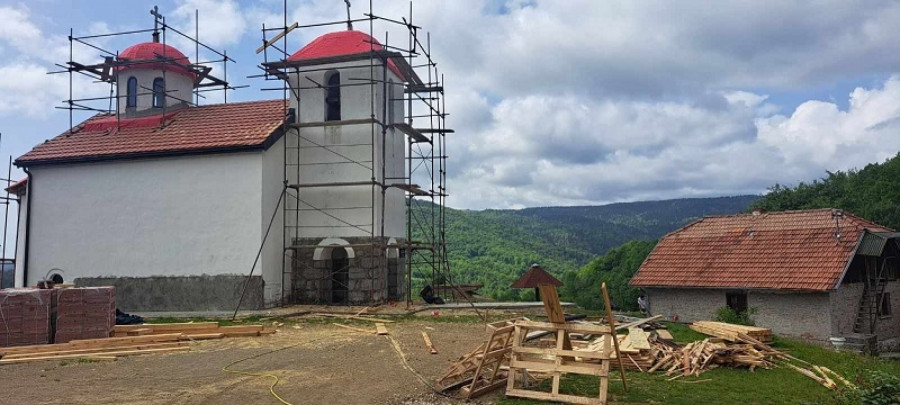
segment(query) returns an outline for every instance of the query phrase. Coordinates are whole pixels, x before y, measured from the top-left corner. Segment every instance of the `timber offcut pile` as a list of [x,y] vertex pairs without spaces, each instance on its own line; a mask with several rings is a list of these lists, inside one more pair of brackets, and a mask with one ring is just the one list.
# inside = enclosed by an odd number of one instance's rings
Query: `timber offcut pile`
[[150,324],[128,325],[115,325],[113,335],[115,337],[172,334],[172,333],[183,334],[185,339],[193,340],[212,339],[217,339],[225,337],[236,337],[259,336],[275,333],[275,329],[266,328],[262,325],[257,324],[251,325],[220,326],[218,322],[192,322],[188,323]]
[[720,322],[704,321],[697,321],[690,325],[690,328],[701,333],[727,340],[733,342],[741,341],[739,335],[743,334],[761,342],[768,343],[773,342],[771,329],[759,327],[732,324]]

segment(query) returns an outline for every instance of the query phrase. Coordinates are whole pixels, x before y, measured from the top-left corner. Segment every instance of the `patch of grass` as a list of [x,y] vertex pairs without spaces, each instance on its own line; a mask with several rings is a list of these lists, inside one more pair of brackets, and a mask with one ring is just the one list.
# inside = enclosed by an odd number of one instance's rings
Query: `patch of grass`
[[[609,384],[609,394],[612,402],[633,403],[680,404],[689,405],[717,403],[766,404],[829,404],[835,402],[835,391],[830,391],[809,378],[788,367],[780,367],[768,370],[762,368],[752,372],[745,368],[720,368],[705,372],[697,377],[685,377],[670,381],[664,373],[647,374],[636,372],[627,372],[629,392],[624,392],[616,367],[612,367]],[[839,373],[852,382],[858,383],[866,370],[875,370],[894,375],[900,375],[900,362],[885,360],[843,352],[838,352],[813,344],[776,337],[773,346],[796,357],[816,365],[825,366]],[[563,378],[560,386],[561,392],[586,396],[596,396],[598,392],[598,377],[568,375]],[[679,324],[667,324],[668,329],[680,344],[708,337]],[[541,404],[541,402],[512,398],[502,398],[499,404]],[[549,391],[549,380],[543,383]]]

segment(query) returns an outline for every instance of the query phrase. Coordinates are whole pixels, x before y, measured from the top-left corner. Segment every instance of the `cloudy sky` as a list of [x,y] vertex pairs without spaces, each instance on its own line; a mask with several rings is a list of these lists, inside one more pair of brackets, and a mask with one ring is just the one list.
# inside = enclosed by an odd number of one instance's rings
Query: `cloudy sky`
[[[651,1],[592,1],[462,0],[415,2],[415,23],[430,31],[433,52],[446,79],[449,125],[457,131],[450,140],[450,205],[459,208],[510,208],[532,206],[600,204],[623,201],[761,193],[774,183],[791,184],[823,177],[827,171],[853,169],[894,156],[900,148],[900,1],[735,2]],[[172,25],[193,33],[194,10],[199,9],[201,40],[232,55],[237,61],[227,67],[230,80],[248,87],[229,94],[229,100],[258,100],[280,96],[260,89],[272,85],[255,78],[261,24],[278,25],[282,20],[282,1],[239,2],[231,0],[81,1],[0,1],[0,130],[3,134],[2,155],[18,156],[68,127],[68,112],[53,108],[68,95],[68,76],[44,74],[67,60],[69,27],[79,36],[151,27],[150,7],[157,3]],[[343,0],[288,1],[288,22],[307,24],[344,16]],[[409,1],[376,1],[376,13],[395,18],[408,14]],[[73,86],[77,97],[106,96],[110,87],[79,79]],[[107,50],[121,50],[134,43],[149,40],[148,34],[98,41]],[[327,29],[309,29],[290,35],[291,53]],[[377,24],[375,37],[401,40],[401,31]],[[96,60],[100,52],[84,47],[75,49],[76,59]],[[171,35],[168,40],[193,57],[193,47]],[[367,11],[368,2],[352,0],[354,18]],[[221,102],[221,96],[211,95],[200,104]]]

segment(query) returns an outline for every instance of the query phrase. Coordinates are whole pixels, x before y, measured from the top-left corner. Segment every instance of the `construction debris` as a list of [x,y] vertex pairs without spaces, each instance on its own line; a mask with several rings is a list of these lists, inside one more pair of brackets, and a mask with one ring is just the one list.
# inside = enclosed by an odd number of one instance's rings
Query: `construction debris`
[[375,323],[376,331],[377,335],[388,335],[389,333],[386,327],[383,323]]
[[428,333],[423,331],[422,333],[425,343],[429,350],[431,354],[437,354],[438,352],[434,345],[433,344],[430,337]]

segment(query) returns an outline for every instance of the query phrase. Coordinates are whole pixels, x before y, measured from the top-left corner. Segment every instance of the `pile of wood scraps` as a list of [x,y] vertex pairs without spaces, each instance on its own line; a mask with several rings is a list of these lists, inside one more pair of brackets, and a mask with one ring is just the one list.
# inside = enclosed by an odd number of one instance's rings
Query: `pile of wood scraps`
[[273,328],[267,328],[260,324],[228,326],[220,326],[218,322],[192,322],[190,323],[150,324],[128,325],[118,325],[114,327],[113,337],[171,334],[183,334],[186,340],[220,339],[226,337],[237,337],[260,336],[272,334],[277,331]]
[[0,364],[8,364],[47,360],[84,359],[93,360],[114,360],[118,357],[136,355],[188,351],[190,342],[184,341],[181,333],[166,334],[80,340],[73,340],[67,343],[38,345],[4,348],[0,349]]

